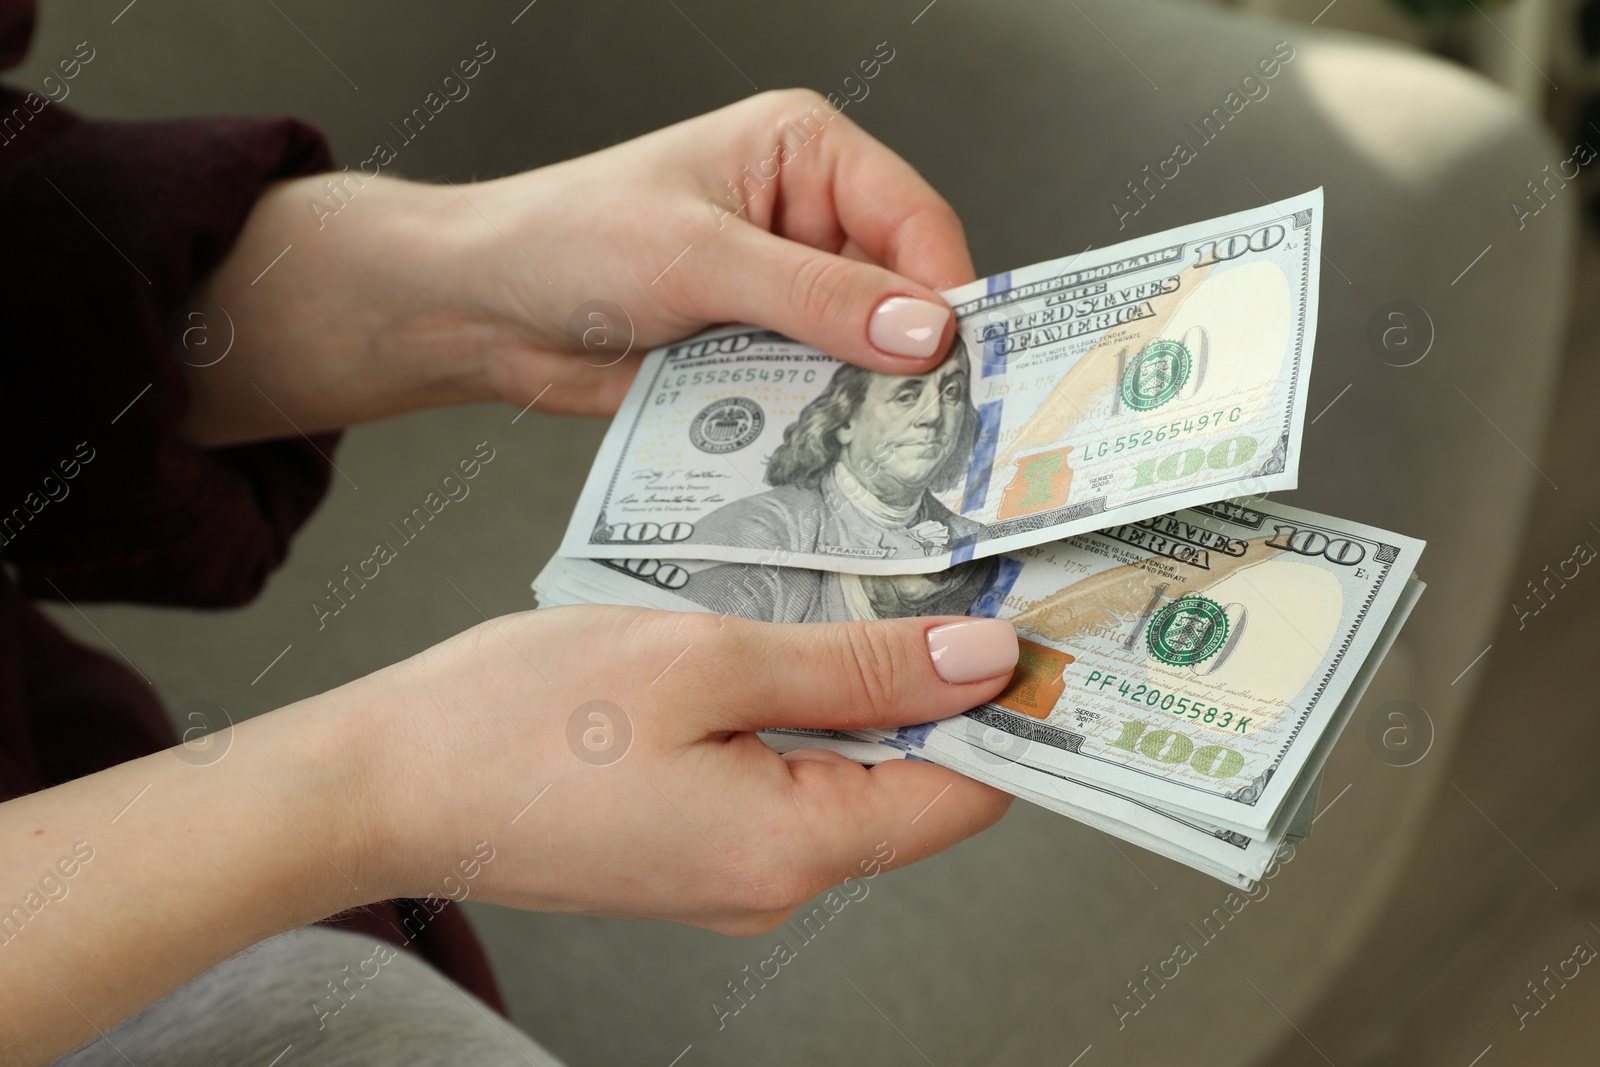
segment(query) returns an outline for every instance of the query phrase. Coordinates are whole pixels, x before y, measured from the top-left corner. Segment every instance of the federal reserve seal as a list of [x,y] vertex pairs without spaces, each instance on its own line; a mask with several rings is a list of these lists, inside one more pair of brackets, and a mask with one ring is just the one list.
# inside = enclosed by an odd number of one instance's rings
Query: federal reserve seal
[[1163,663],[1179,667],[1185,667],[1201,663],[1217,653],[1226,641],[1229,625],[1225,609],[1214,601],[1200,595],[1186,595],[1170,603],[1155,615],[1148,627],[1147,638],[1151,654]]
[[1191,374],[1192,357],[1182,342],[1163,338],[1147,344],[1123,370],[1120,388],[1121,401],[1129,408],[1139,411],[1153,410],[1170,401],[1183,387]]
[[765,416],[761,407],[753,400],[743,397],[726,397],[710,403],[693,418],[689,430],[690,441],[697,448],[707,453],[718,454],[730,453],[744,448],[756,440],[765,425]]

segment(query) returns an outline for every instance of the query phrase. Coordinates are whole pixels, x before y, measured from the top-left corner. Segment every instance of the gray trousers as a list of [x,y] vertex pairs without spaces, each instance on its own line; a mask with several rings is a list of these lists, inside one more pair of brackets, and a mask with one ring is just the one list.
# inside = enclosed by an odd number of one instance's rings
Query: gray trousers
[[213,1067],[217,1065],[356,1067],[372,1064],[454,1067],[557,1067],[560,1062],[496,1013],[423,962],[363,935],[314,925],[273,937],[227,960],[97,1038],[55,1060],[50,1067]]

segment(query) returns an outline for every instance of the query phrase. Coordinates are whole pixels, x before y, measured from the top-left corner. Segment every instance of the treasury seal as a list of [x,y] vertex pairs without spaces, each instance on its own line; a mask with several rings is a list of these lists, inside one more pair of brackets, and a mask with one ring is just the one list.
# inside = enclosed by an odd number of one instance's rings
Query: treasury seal
[[748,446],[760,435],[765,423],[765,416],[761,407],[753,400],[743,397],[727,397],[715,401],[703,408],[692,420],[689,430],[690,441],[697,448],[707,453],[718,454],[730,453]]
[[1163,338],[1146,345],[1123,370],[1120,388],[1121,401],[1129,408],[1139,411],[1153,410],[1170,401],[1186,383],[1191,372],[1192,360],[1190,353],[1181,342]]
[[1160,661],[1173,666],[1184,667],[1200,663],[1216,654],[1226,641],[1229,625],[1225,609],[1214,601],[1200,595],[1186,595],[1172,602],[1155,615],[1147,629],[1147,639],[1151,654]]

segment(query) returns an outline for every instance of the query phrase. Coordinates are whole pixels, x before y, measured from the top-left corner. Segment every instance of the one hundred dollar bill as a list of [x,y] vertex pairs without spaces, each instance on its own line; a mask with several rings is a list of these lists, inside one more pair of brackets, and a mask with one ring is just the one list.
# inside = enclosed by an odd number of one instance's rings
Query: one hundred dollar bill
[[[1346,696],[1362,692],[1424,588],[1412,572],[1424,544],[1411,538],[1278,505],[1225,503],[1074,539],[1074,554],[1056,553],[1055,566],[1089,566],[1080,580],[1065,588],[1019,581],[1008,594],[1024,652],[1017,679],[994,703],[933,725],[931,730],[1004,751],[1009,759],[1194,814],[1217,826],[1253,835],[1273,828],[1307,769],[1315,775],[1355,706]],[[1177,552],[1166,562],[1150,560],[1150,550]],[[1095,544],[1100,562],[1085,560],[1080,549]]]
[[779,753],[821,747],[868,765],[900,759],[927,759],[1128,842],[1246,888],[1255,883],[1285,844],[1298,844],[1306,836],[1292,825],[1302,817],[1309,824],[1316,797],[1315,781],[1300,809],[1285,821],[1288,830],[1251,837],[1213,827],[1189,815],[1121,795],[1105,787],[1085,783],[1009,761],[985,749],[965,753],[929,749],[915,754],[887,739],[866,740],[841,731],[785,730],[761,732],[763,739]]
[[877,576],[761,565],[682,560],[554,560],[535,583],[543,603],[597,600],[676,610],[705,610],[767,621],[799,622],[957,614],[1006,617],[1016,625],[1023,652],[1013,682],[995,701],[950,719],[859,740],[888,740],[937,762],[978,748],[1015,763],[1198,819],[1208,826],[1251,837],[1288,831],[1280,817],[1298,805],[1296,789],[1314,776],[1422,588],[1412,574],[1424,544],[1409,537],[1249,497],[1207,505],[959,565],[936,575]]
[[944,362],[927,374],[903,377],[867,372],[769,330],[729,326],[649,353],[600,450],[562,545],[563,555],[586,558],[679,558],[771,564],[857,574],[924,573],[1209,501],[1295,487],[1316,320],[1322,217],[1321,189],[1278,203],[985,279],[944,292],[958,319],[955,343]]
[[[1281,834],[1267,833],[1248,836],[1210,825],[1187,813],[1168,810],[1146,800],[1125,797],[1106,787],[1084,783],[1008,760],[1004,746],[971,746],[956,738],[940,737],[911,744],[898,736],[824,729],[779,728],[760,731],[758,735],[779,753],[822,748],[867,765],[907,759],[935,762],[1113,836],[1242,887],[1250,888],[1283,846],[1304,838],[1292,828]],[[653,606],[680,609],[696,606],[659,591],[659,587],[613,585],[615,574],[601,573],[594,561],[557,561],[539,577],[540,602],[545,607],[606,601],[636,603],[638,593]],[[1312,808],[1317,790],[1314,782],[1301,808]],[[637,571],[621,571],[636,578]]]

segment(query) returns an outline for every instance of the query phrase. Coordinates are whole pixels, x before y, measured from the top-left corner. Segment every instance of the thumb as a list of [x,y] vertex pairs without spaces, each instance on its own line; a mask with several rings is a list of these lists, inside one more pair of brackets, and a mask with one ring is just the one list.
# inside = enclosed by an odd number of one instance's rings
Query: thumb
[[888,374],[923,374],[945,357],[955,334],[955,315],[936,291],[877,265],[825,252],[747,224],[736,227],[714,269],[716,278],[710,290],[718,306],[705,309],[712,321],[745,321],[772,328],[846,362]]
[[725,702],[711,702],[712,727],[745,731],[778,726],[839,729],[888,728],[943,719],[971,709],[996,696],[1009,681],[1018,657],[1018,643],[1012,623],[1004,619],[956,617],[910,617],[876,621],[803,624],[757,623],[728,618],[725,633],[733,645],[718,659],[735,675],[718,688],[730,698]]

